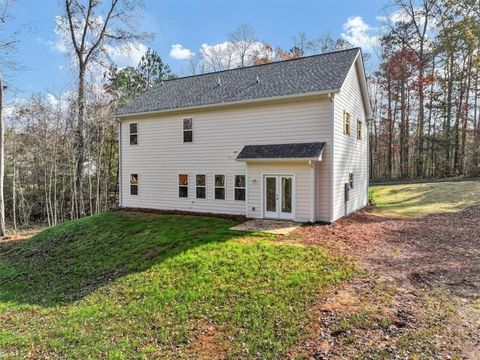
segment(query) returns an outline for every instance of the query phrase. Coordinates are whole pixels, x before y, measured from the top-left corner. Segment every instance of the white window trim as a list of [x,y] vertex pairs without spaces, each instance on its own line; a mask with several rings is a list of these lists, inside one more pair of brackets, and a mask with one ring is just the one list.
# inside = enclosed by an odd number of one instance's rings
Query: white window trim
[[[207,174],[203,173],[199,173],[201,174],[195,174],[195,199],[198,200],[207,200],[207,189],[208,179]],[[196,180],[197,175],[201,175],[205,176],[205,185],[203,186],[198,186],[197,183],[197,178]],[[197,197],[197,189],[198,187],[202,187],[205,188],[205,196],[206,197],[202,198]]]
[[[140,177],[138,173],[130,173],[129,176],[129,195],[132,196],[139,196],[139,181]],[[136,185],[137,187],[137,193],[136,195],[131,193],[131,187],[132,185]],[[135,175],[133,174],[137,175],[137,184],[132,184],[131,179],[132,175]]]
[[[195,124],[194,117],[192,116],[186,116],[181,118],[181,140],[182,144],[192,144],[195,142],[194,133],[194,122]],[[189,130],[185,130],[183,126],[183,123],[185,119],[191,119],[192,123],[191,131],[192,133],[192,141],[190,142],[185,142],[184,139],[184,132]]]
[[[128,128],[129,132],[128,133],[129,145],[132,146],[138,146],[139,142],[139,123],[137,122],[129,122],[128,124]],[[130,125],[132,124],[136,124],[137,128],[137,132],[135,133],[131,133],[130,129]],[[136,144],[132,144],[131,141],[131,135],[136,135],[137,137],[137,142]]]
[[[176,188],[177,194],[177,198],[180,199],[186,199],[188,200],[190,196],[190,175],[189,173],[185,171],[186,172],[179,172],[177,173],[176,182],[177,187]],[[182,186],[186,186],[187,188],[187,197],[180,197],[179,194],[179,187]],[[188,181],[187,185],[180,185],[179,182],[179,176],[181,175],[187,175],[187,181]]]
[[[216,173],[214,173],[213,176],[213,198],[214,200],[223,201],[227,200],[227,178],[226,174]],[[215,195],[215,192],[216,188],[223,188],[215,186],[215,176],[224,176],[224,182],[223,186],[224,192],[224,199],[217,199]]]
[[[352,127],[351,114],[346,110],[344,110],[343,113],[343,134],[346,136],[351,136],[352,131]],[[346,128],[347,120],[346,122],[347,116],[347,114],[349,119],[348,124],[348,132],[346,131],[347,127]]]
[[297,211],[296,206],[297,205],[296,200],[296,173],[273,172],[261,173],[261,218],[265,220],[265,176],[288,176],[292,177],[292,218],[295,222],[297,218],[296,215]]
[[[239,202],[246,202],[247,198],[247,194],[246,190],[247,186],[247,178],[246,174],[234,174],[233,177],[233,200]],[[245,191],[245,200],[236,200],[235,197],[235,190],[238,189],[244,189]],[[236,187],[235,184],[235,180],[236,176],[244,176],[245,178],[245,186],[243,187]]]
[[[355,178],[353,170],[352,172],[351,170],[348,174],[348,178],[347,183],[348,181],[349,187],[350,189],[354,189]],[[352,181],[350,185],[350,182],[350,174],[352,178]]]

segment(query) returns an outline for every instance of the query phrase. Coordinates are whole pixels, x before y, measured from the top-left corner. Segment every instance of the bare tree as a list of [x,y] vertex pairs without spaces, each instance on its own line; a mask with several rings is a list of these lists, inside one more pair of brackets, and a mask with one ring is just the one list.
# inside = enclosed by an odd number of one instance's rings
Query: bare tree
[[76,58],[78,68],[77,121],[75,140],[75,177],[77,210],[80,217],[85,214],[83,195],[83,179],[85,156],[85,137],[84,133],[85,115],[85,76],[91,62],[97,60],[106,51],[105,47],[144,39],[149,37],[148,33],[136,33],[131,19],[139,18],[135,11],[141,1],[129,0],[83,0],[65,0],[65,13],[62,24],[68,33]]
[[[0,64],[0,136],[0,239],[6,236],[5,214],[4,193],[5,154],[4,137],[5,132],[4,115],[4,86],[2,73],[4,67],[13,66],[6,59],[5,53],[7,53],[13,49],[16,42],[15,33],[7,39],[0,39],[0,50],[2,53]],[[0,33],[3,33],[4,26],[6,25],[9,15],[8,11],[10,8],[12,1],[10,0],[3,0],[0,5]]]
[[255,47],[258,42],[255,36],[255,32],[253,28],[248,24],[242,23],[237,26],[235,30],[228,35],[228,39],[232,44],[234,54],[238,57],[239,61],[239,67],[242,67],[250,65],[253,63],[253,56],[252,56],[255,51]]

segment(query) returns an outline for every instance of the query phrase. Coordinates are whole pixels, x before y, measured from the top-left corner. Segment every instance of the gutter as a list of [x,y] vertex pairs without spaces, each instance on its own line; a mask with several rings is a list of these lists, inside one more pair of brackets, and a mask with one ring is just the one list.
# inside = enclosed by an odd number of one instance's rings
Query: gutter
[[323,160],[321,154],[320,157],[299,158],[247,158],[235,159],[235,161],[242,162],[279,162],[298,161],[310,161],[308,162],[315,161],[319,161]]
[[118,143],[119,159],[118,168],[119,166],[118,173],[118,179],[119,194],[119,207],[123,206],[122,205],[122,126],[121,122],[117,119],[115,119],[117,122],[119,127],[118,136]]

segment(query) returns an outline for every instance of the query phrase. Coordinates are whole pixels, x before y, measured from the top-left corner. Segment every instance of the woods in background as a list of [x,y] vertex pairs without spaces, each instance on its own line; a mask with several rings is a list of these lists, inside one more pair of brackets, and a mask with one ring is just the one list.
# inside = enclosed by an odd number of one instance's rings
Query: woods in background
[[[74,64],[75,87],[59,95],[39,94],[10,106],[5,127],[5,216],[13,228],[40,223],[50,226],[67,220],[108,210],[115,204],[118,198],[118,126],[112,115],[115,109],[127,104],[142,92],[158,83],[176,77],[154,50],[150,49],[145,53],[138,65],[120,68],[109,59],[106,49],[116,44],[122,44],[133,39],[149,39],[152,35],[138,32],[131,22],[140,2],[129,0],[96,1],[92,0],[77,1],[65,0],[63,17],[58,19],[59,30],[73,55],[65,60]],[[480,175],[480,105],[479,101],[480,33],[480,4],[478,0],[395,0],[388,8],[376,47],[369,46],[365,55],[368,65],[370,93],[374,111],[373,119],[369,120],[370,140],[370,174],[372,180]],[[250,26],[242,24],[226,36],[227,42],[202,48],[198,56],[189,60],[189,71],[193,74],[266,63],[352,47],[345,39],[335,39],[327,34],[313,39],[302,33],[295,36],[289,49],[283,49],[259,40]]]
[[385,34],[381,37],[379,69],[369,76],[371,96],[375,112],[374,119],[370,122],[371,170],[371,179],[424,178],[458,176],[480,176],[479,78],[480,56],[480,4],[479,0],[451,1],[422,0],[416,3],[410,0],[396,0],[394,4],[395,13],[387,21]]

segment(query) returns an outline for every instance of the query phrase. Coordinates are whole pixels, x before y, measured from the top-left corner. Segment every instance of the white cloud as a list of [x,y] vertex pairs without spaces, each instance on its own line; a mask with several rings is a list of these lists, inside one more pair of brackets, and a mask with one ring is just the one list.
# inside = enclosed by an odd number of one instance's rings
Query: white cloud
[[[411,18],[409,14],[403,9],[399,9],[387,15],[383,15],[377,16],[377,20],[383,23],[389,23],[394,24],[402,22],[404,23],[408,22]],[[419,14],[421,11],[421,9],[417,7],[418,8],[414,8],[415,13]]]
[[[147,50],[147,48],[144,44],[137,42],[129,42],[118,46],[106,45],[101,49],[106,57],[114,62],[118,67],[132,66],[136,66]],[[71,37],[69,33],[67,25],[64,18],[57,16],[56,21],[57,26],[54,31],[56,37],[55,41],[49,40],[44,41],[40,39],[40,42],[44,43],[53,51],[60,53],[69,55],[72,59],[72,63],[75,63],[75,57],[73,48],[71,44]],[[101,16],[92,20],[94,24],[101,24],[103,20]],[[98,59],[101,63],[105,59],[101,57]],[[79,38],[79,34],[77,34],[77,38]]]
[[189,49],[185,48],[180,44],[173,44],[169,55],[173,58],[179,60],[188,60],[192,59],[195,55],[196,54]]
[[375,29],[370,26],[365,22],[361,16],[356,16],[352,17],[349,17],[343,25],[344,32],[341,33],[341,37],[353,45],[361,47],[366,50],[370,50],[378,44],[379,38],[377,34],[375,34]]
[[144,44],[136,42],[131,42],[117,46],[111,46],[109,45],[105,46],[105,50],[109,57],[116,65],[120,67],[131,66],[136,66],[139,62],[148,49]]
[[[206,43],[202,44],[200,50],[205,70],[211,71],[215,71],[239,67],[241,64],[241,60],[239,52],[235,50],[234,45],[229,41],[225,41],[225,42],[212,45]],[[256,57],[264,57],[273,58],[273,52],[264,44],[260,42],[255,42],[249,45],[248,49],[245,53],[244,61],[244,65],[252,65]]]

